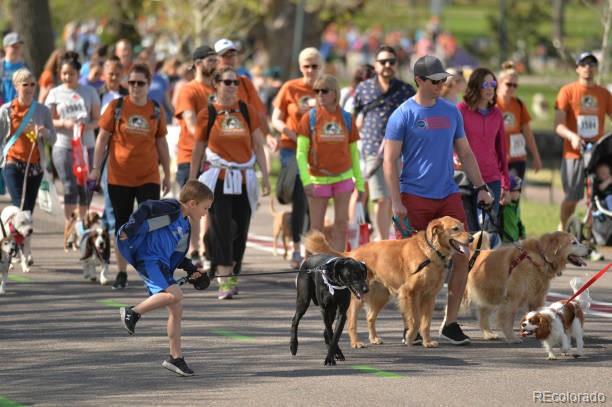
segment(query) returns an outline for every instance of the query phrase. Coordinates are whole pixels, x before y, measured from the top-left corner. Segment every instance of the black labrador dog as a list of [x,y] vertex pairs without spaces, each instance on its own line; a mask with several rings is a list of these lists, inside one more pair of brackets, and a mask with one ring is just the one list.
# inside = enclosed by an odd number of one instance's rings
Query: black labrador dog
[[[292,320],[290,346],[291,354],[296,355],[298,346],[297,331],[299,322],[307,310],[311,301],[320,306],[321,312],[325,326],[324,335],[328,350],[324,365],[336,365],[335,360],[345,361],[344,356],[338,345],[339,340],[346,321],[346,313],[351,301],[351,293],[360,299],[368,291],[367,276],[367,270],[365,264],[351,258],[341,257],[325,254],[318,254],[309,257],[302,263],[296,281],[297,289],[296,312]],[[336,318],[335,333],[331,327]]]

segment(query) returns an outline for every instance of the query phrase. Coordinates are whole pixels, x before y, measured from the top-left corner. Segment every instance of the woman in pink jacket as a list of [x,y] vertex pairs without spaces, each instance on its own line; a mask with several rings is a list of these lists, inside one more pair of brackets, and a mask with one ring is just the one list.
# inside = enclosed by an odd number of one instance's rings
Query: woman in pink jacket
[[[496,95],[497,83],[494,74],[486,68],[477,68],[470,76],[463,102],[458,105],[458,109],[462,113],[466,135],[477,161],[483,178],[494,198],[492,213],[494,223],[498,224],[498,212],[500,201],[507,199],[509,183],[503,116],[500,110],[496,106]],[[474,192],[470,200],[463,200],[470,231],[480,230],[476,198],[478,193]],[[491,232],[497,232],[488,221],[482,228]],[[495,245],[498,240],[494,235],[491,244]]]

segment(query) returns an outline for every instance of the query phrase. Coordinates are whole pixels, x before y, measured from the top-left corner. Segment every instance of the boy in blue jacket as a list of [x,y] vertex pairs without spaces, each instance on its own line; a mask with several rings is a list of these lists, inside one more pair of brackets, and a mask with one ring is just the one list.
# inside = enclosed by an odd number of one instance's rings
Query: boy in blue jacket
[[152,200],[144,201],[130,217],[129,221],[119,229],[116,247],[127,261],[133,266],[144,281],[150,296],[136,306],[119,308],[122,322],[130,335],[134,334],[135,326],[141,315],[165,306],[168,310],[168,319],[167,330],[169,341],[170,357],[162,363],[162,366],[182,376],[192,376],[194,372],[187,365],[182,355],[181,344],[182,290],[173,277],[174,269],[180,268],[186,271],[192,279],[200,276],[204,273],[202,269],[197,268],[185,256],[189,247],[191,223],[200,221],[201,217],[205,216],[213,201],[213,192],[203,184],[195,180],[186,182],[180,193],[179,199]]

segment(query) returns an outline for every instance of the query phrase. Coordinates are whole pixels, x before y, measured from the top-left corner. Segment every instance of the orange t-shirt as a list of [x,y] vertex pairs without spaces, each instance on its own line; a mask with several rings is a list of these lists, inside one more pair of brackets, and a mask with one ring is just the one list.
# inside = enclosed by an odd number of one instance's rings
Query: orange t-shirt
[[213,104],[217,112],[215,122],[209,134],[207,134],[208,126],[208,108],[203,108],[197,116],[196,135],[197,139],[204,142],[215,153],[227,161],[238,163],[244,163],[250,160],[253,154],[252,133],[254,129],[258,129],[260,125],[260,121],[257,113],[255,109],[249,105],[247,105],[250,123],[250,129],[246,120],[240,112],[238,102],[231,107],[225,108],[217,103]]
[[[592,141],[596,141],[604,134],[605,128],[605,115],[612,115],[612,96],[608,90],[603,87],[597,85],[589,86],[583,85],[578,82],[574,82],[561,88],[556,100],[555,108],[566,113],[566,125],[570,130],[575,132],[584,139]],[[572,148],[571,144],[568,140],[564,140],[563,154],[563,158],[570,159],[576,159],[580,158],[580,152]]]
[[39,85],[41,88],[44,87],[51,87],[55,85],[54,77],[52,72],[47,70],[44,70],[41,74],[41,75],[39,79]]
[[240,84],[238,90],[238,98],[244,102],[248,105],[253,107],[260,115],[266,115],[266,109],[257,92],[253,84],[249,78],[245,76],[239,76]]
[[[287,127],[294,131],[297,131],[302,116],[315,105],[315,94],[313,88],[303,82],[303,78],[299,78],[288,81],[283,85],[274,101],[274,107],[278,109],[282,112]],[[296,149],[296,143],[283,133],[280,140],[280,148]]]
[[342,112],[339,107],[332,113],[319,106],[316,108],[315,125],[315,135],[311,135],[310,120],[308,113],[302,115],[297,134],[311,138],[311,142],[308,160],[311,175],[318,176],[322,176],[337,175],[348,170],[352,167],[352,162],[349,148],[349,144],[355,142],[359,139],[358,133],[353,119],[351,129],[347,129],[343,117]]
[[525,136],[522,133],[522,127],[530,122],[531,118],[525,104],[517,98],[511,98],[507,105],[502,98],[497,98],[497,104],[503,115],[507,147],[507,157],[509,162],[524,161],[527,159]]
[[180,126],[180,131],[177,149],[177,164],[190,163],[195,142],[195,137],[188,130],[185,121],[181,115],[186,111],[192,111],[197,116],[200,111],[206,108],[209,100],[213,100],[215,92],[214,88],[208,86],[197,81],[193,80],[183,86],[180,90],[175,108],[175,117],[179,120]]
[[167,132],[165,118],[163,112],[156,119],[154,103],[149,100],[145,106],[138,106],[132,103],[129,97],[124,97],[118,127],[115,123],[115,109],[118,99],[111,101],[99,121],[100,128],[112,133],[109,144],[108,179],[109,184],[132,187],[141,186],[148,183],[160,184],[159,165],[159,158],[156,143],[158,138],[166,136]]
[[[9,150],[6,158],[20,161],[27,162],[31,150],[32,152],[32,156],[30,162],[33,164],[40,163],[39,149],[33,146],[36,137],[34,124],[30,123],[25,128],[20,136]],[[10,129],[10,136],[6,139],[7,142],[19,127],[29,109],[29,106],[22,106],[16,99],[11,103],[10,110],[10,120],[11,124]]]

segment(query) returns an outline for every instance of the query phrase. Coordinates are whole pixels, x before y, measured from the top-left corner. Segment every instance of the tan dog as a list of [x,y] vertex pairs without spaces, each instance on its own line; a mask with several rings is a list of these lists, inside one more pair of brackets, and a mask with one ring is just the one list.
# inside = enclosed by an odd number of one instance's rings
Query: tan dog
[[[78,209],[75,209],[71,215],[70,221],[66,225],[64,231],[64,249],[66,253],[70,247],[76,251],[79,247],[81,238],[79,228],[77,227],[79,223],[79,214]],[[93,225],[100,221],[101,217],[96,211],[88,211],[85,219],[83,222],[83,230],[90,228]]]
[[288,248],[292,236],[291,223],[291,211],[283,211],[279,212],[275,210],[274,203],[275,198],[271,197],[269,206],[270,212],[273,216],[273,229],[272,233],[273,237],[273,254],[278,256],[277,248],[277,244],[279,237],[282,238],[282,242],[284,250],[283,258],[286,259],[288,255]]
[[507,341],[514,342],[522,341],[513,332],[513,324],[517,311],[521,308],[527,307],[530,312],[543,306],[552,279],[556,276],[560,276],[568,261],[577,266],[587,265],[580,257],[588,255],[589,249],[580,243],[570,234],[563,232],[556,232],[542,235],[539,239],[528,239],[521,242],[520,246],[503,246],[495,250],[482,250],[469,274],[464,302],[474,304],[478,309],[481,330],[485,339],[491,340],[499,338],[491,329],[489,319],[496,309],[498,322]]
[[[352,297],[348,315],[348,328],[351,345],[354,349],[366,346],[357,339],[357,314],[365,302],[368,306],[367,317],[370,343],[379,344],[384,343],[376,333],[375,322],[378,314],[389,300],[390,295],[396,296],[404,319],[404,324],[408,329],[406,343],[412,343],[419,331],[423,339],[423,347],[437,347],[438,343],[430,338],[430,327],[436,296],[443,284],[448,262],[455,252],[465,252],[464,248],[472,241],[471,235],[465,231],[462,223],[451,217],[445,217],[431,221],[426,229],[407,239],[372,242],[362,246],[351,252],[340,254],[363,262],[367,265],[368,273],[369,293],[364,296],[362,300]],[[307,250],[316,253],[335,253],[318,232],[307,236],[305,243]]]

